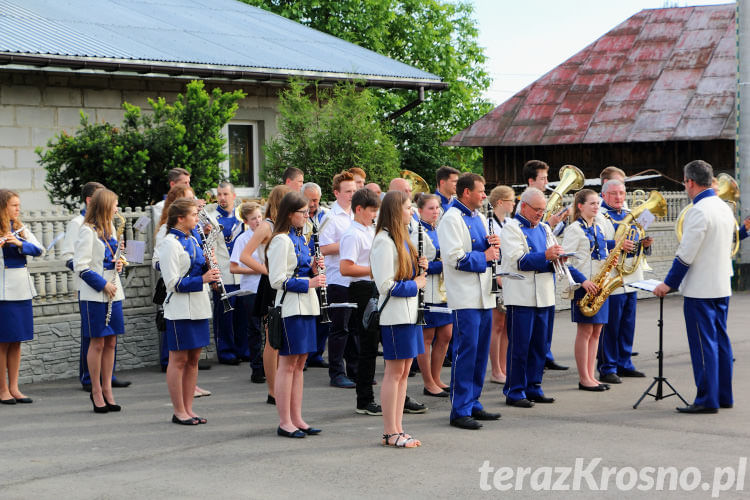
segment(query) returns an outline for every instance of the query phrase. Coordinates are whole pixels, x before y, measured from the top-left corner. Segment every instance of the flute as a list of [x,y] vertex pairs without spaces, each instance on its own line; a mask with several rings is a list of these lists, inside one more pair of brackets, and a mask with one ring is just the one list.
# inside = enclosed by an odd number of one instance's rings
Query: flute
[[1,237],[0,240],[0,244],[4,244],[10,237],[15,237],[19,239],[24,240],[24,239],[21,235],[22,232],[26,229],[24,225],[21,226],[21,227],[16,230],[10,232],[10,235],[5,237]]
[[[426,308],[424,294],[424,288],[418,288],[418,305],[417,325],[426,325],[425,316],[425,312]],[[424,229],[420,221],[418,224],[418,259],[422,258],[424,254]],[[425,271],[420,269],[420,273]]]
[[[498,265],[497,259],[493,259],[491,262],[492,280],[491,294],[500,294],[501,292],[497,280],[497,263]],[[494,230],[492,222],[493,214],[492,206],[488,203],[486,210],[486,216],[488,224],[488,232],[489,236],[494,236]]]
[[[323,286],[319,287],[320,293],[320,323],[331,323],[328,313],[327,286]],[[318,227],[314,219],[311,219],[312,225],[312,231],[311,236],[314,246],[314,258],[317,262],[321,257]],[[325,268],[318,271],[321,274],[325,274]]]
[[[118,273],[116,267],[118,261],[122,259],[125,266],[126,262],[122,256],[123,235],[125,230],[126,220],[119,212],[115,212],[115,216],[121,223],[116,232],[116,236],[117,244],[115,253],[113,257],[113,261],[115,264],[114,274],[110,283],[116,286],[117,278]],[[113,307],[113,295],[108,298],[105,321],[105,327],[110,324]]]

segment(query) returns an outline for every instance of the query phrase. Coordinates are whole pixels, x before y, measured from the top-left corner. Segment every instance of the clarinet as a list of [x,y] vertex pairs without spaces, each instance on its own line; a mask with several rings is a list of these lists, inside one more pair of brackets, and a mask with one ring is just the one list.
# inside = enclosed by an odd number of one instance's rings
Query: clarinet
[[[211,230],[206,238],[202,229],[200,232],[203,243],[203,250],[204,256],[210,269],[219,269],[219,265],[215,260],[215,246],[218,240],[220,234],[223,239],[222,226],[216,227],[209,218],[204,207],[199,212],[199,221],[202,226],[211,225]],[[216,283],[225,314],[233,310],[229,299],[221,275]]]
[[[500,294],[501,291],[497,282],[497,259],[493,259],[491,262],[492,278],[492,283],[491,294]],[[490,204],[488,204],[486,210],[486,216],[488,223],[488,230],[489,236],[494,236],[494,231],[492,222],[493,214],[492,208]]]
[[[422,326],[426,325],[425,316],[426,304],[425,306],[424,288],[420,288],[418,291],[418,303],[417,320],[416,324]],[[421,258],[424,254],[424,229],[420,221],[418,224],[418,258]],[[420,273],[423,272],[420,268]]]
[[[326,324],[327,323],[331,323],[328,313],[329,306],[327,298],[327,286],[319,286],[320,294],[320,323]],[[321,256],[319,240],[319,234],[318,227],[314,219],[311,219],[312,225],[312,231],[311,236],[314,246],[314,257],[316,261],[320,259]],[[325,274],[325,269],[319,270],[319,274]]]

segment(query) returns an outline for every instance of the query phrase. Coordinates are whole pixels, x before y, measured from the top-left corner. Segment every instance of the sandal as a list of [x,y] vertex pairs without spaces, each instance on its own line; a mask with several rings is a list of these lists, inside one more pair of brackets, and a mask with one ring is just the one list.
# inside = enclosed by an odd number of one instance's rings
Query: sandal
[[[412,446],[408,446],[409,444],[417,442],[412,437],[407,438],[401,433],[394,433],[392,434],[383,434],[382,443],[385,446],[392,446],[398,448],[414,448],[420,445],[416,444]],[[391,443],[390,439],[396,436],[396,440]]]
[[199,424],[205,424],[207,423],[207,419],[203,417],[197,416],[195,416],[191,418]]
[[415,442],[417,447],[420,447],[422,443],[421,442],[421,441],[408,434],[401,432],[403,433],[399,433],[400,435],[408,440],[414,441]]

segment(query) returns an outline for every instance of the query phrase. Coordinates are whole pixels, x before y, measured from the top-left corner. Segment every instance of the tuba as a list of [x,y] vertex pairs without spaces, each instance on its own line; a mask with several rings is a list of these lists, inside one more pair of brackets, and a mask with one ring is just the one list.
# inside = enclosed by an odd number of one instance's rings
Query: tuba
[[560,182],[549,197],[542,220],[545,223],[551,215],[559,211],[562,206],[562,199],[565,194],[571,190],[578,191],[584,186],[585,178],[580,169],[572,165],[565,165],[560,168],[559,173]]
[[[716,180],[718,185],[716,189],[716,194],[723,200],[732,206],[733,211],[736,212],[736,206],[740,196],[740,192],[737,183],[733,177],[726,173],[722,173],[717,176]],[[675,231],[678,241],[682,239],[684,219],[687,212],[693,205],[691,202],[682,209],[678,217],[675,226]],[[736,231],[735,231],[734,244],[731,255],[736,255],[739,250],[740,239],[739,238],[739,223],[735,220]]]
[[409,170],[402,170],[400,173],[400,177],[408,181],[412,188],[412,196],[418,193],[429,193],[430,189],[428,184],[421,176],[414,172]]

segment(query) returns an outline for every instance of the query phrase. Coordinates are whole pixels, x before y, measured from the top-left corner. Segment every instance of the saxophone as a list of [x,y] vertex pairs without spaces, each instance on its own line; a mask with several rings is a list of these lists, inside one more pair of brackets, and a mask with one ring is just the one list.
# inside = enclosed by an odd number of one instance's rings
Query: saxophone
[[[121,222],[116,232],[117,247],[113,259],[116,265],[119,260],[123,260],[123,265],[127,265],[127,261],[122,255],[123,236],[126,225],[126,219],[117,211],[114,216]],[[105,324],[107,327],[109,324],[111,319],[113,303],[113,297],[109,297],[107,305]],[[116,285],[118,274],[115,266],[114,274],[111,281],[112,285]]]
[[599,272],[591,280],[598,288],[598,292],[593,295],[588,292],[578,301],[578,305],[582,314],[587,317],[592,317],[597,314],[607,299],[615,290],[623,285],[623,278],[622,273],[618,270],[614,276],[610,276],[610,273],[617,268],[618,259],[622,250],[622,246],[629,233],[623,232],[622,236],[617,239],[615,247],[608,256]]

